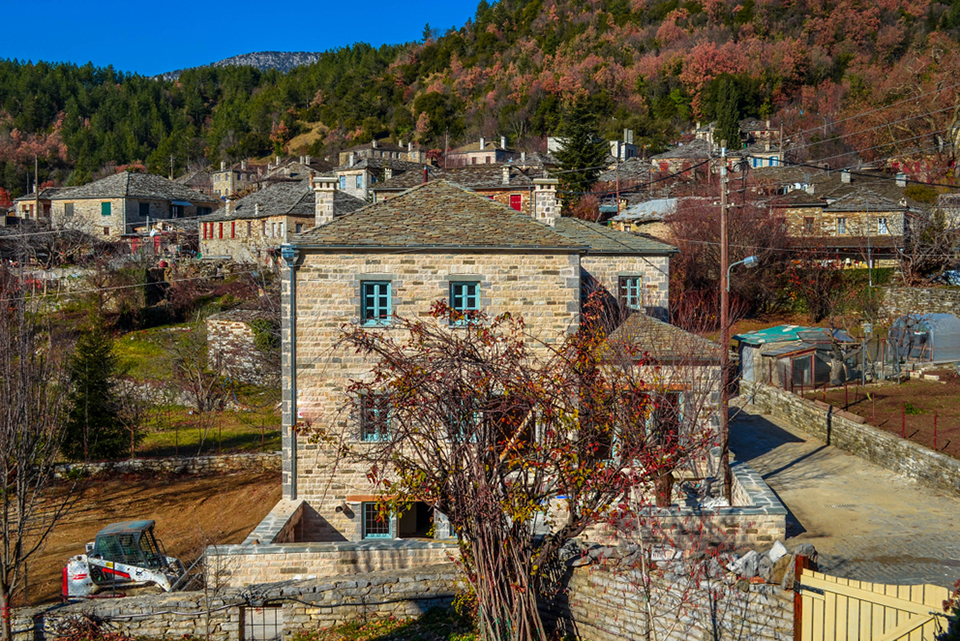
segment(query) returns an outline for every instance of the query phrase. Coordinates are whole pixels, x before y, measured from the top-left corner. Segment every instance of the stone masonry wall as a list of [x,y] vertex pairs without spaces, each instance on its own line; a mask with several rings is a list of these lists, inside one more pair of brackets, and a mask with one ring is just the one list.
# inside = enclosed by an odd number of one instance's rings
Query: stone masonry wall
[[233,261],[241,263],[264,263],[268,258],[266,252],[272,248],[278,248],[292,233],[296,233],[297,225],[302,225],[302,231],[314,227],[314,217],[268,216],[263,218],[220,221],[208,223],[207,237],[204,239],[204,222],[200,220],[200,254],[205,257],[220,257],[229,256]]
[[271,363],[256,345],[256,336],[251,325],[255,321],[277,322],[269,313],[246,310],[232,310],[210,316],[206,320],[206,327],[209,357],[211,363],[221,363],[231,379],[258,385],[276,385],[278,379],[277,362]]
[[643,307],[651,308],[656,313],[650,314],[667,321],[669,313],[669,258],[665,256],[653,256],[645,257],[590,254],[581,258],[582,269],[598,281],[614,299],[619,299],[619,276],[642,276],[643,295]]
[[827,443],[884,468],[934,487],[960,493],[960,461],[884,431],[862,423],[862,419],[821,402],[809,400],[763,384],[741,382],[741,396],[744,401],[754,405],[763,412],[777,417]]
[[[118,240],[124,232],[124,198],[105,198],[103,199],[88,199],[72,201],[60,200],[52,201],[52,217],[54,225],[75,229],[79,229],[98,237],[109,236],[111,240]],[[111,202],[111,214],[103,217],[101,206],[103,202]],[[73,204],[73,215],[68,218],[65,213],[65,206],[68,202]],[[106,227],[108,233],[104,233]]]
[[55,475],[61,478],[80,471],[90,475],[95,475],[107,472],[139,472],[205,475],[209,474],[256,471],[280,471],[282,461],[280,452],[234,454],[214,456],[155,458],[141,458],[118,461],[109,461],[86,463],[69,463],[57,465]]
[[960,316],[960,289],[952,288],[923,288],[889,287],[884,289],[884,299],[880,310],[881,314],[891,318],[897,318],[906,314],[948,313]]
[[[392,283],[392,314],[412,318],[422,317],[436,300],[448,300],[452,280],[479,280],[482,309],[491,314],[507,312],[523,316],[535,338],[552,345],[576,329],[579,317],[579,258],[576,254],[439,253],[306,253],[297,273],[297,357],[298,419],[320,430],[330,439],[311,442],[301,435],[297,455],[297,497],[306,498],[317,514],[309,527],[311,540],[359,539],[360,502],[374,500],[365,465],[336,459],[336,444],[344,440],[360,447],[358,424],[344,409],[348,381],[369,376],[371,361],[337,345],[344,327],[359,324],[361,281],[386,279]],[[290,452],[290,381],[287,367],[283,367],[285,451]],[[285,279],[282,301],[285,306],[283,336],[284,364],[289,363],[289,280]],[[285,464],[284,496],[290,497],[289,460]],[[394,332],[388,326],[374,331]]]

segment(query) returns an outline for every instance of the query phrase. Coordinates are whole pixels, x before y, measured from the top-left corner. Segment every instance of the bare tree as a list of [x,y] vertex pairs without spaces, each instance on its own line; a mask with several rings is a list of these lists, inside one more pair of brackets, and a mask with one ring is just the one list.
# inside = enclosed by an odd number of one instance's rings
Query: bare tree
[[29,560],[39,549],[68,506],[70,489],[53,484],[54,469],[63,435],[61,412],[66,387],[63,375],[63,345],[58,345],[50,327],[31,305],[31,298],[24,292],[19,276],[0,265],[0,396],[3,400],[0,409],[0,513],[0,606],[3,641],[11,640],[9,608],[13,596],[21,587]]
[[945,270],[953,268],[957,265],[957,246],[960,239],[960,230],[950,223],[948,217],[942,208],[938,207],[927,212],[910,214],[906,219],[904,234],[904,245],[900,253],[900,271],[905,283],[912,286],[927,282],[928,276],[942,274]]
[[230,391],[224,380],[225,364],[218,351],[212,354],[208,348],[205,324],[199,322],[175,339],[170,347],[175,384],[188,396],[196,411],[199,446],[198,454],[201,452],[207,435],[213,423],[213,413],[224,410]]

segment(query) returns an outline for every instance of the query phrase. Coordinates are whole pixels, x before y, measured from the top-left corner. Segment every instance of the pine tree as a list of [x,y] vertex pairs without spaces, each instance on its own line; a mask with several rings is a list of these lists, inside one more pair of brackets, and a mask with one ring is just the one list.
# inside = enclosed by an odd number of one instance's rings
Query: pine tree
[[64,455],[75,460],[107,459],[119,457],[124,454],[128,445],[128,434],[119,417],[120,410],[115,386],[119,363],[113,349],[113,341],[100,322],[79,338],[68,366],[70,385],[66,426],[66,436],[63,448]]
[[714,139],[717,145],[723,145],[725,139],[727,148],[731,150],[741,149],[740,129],[739,122],[740,117],[739,106],[739,93],[734,79],[728,76],[722,79],[719,88],[717,102],[717,125]]
[[589,109],[586,101],[582,100],[574,104],[565,115],[561,130],[561,149],[555,154],[560,166],[559,179],[564,211],[568,213],[584,193],[589,192],[606,164],[606,159],[609,152],[607,145],[600,136],[596,118]]

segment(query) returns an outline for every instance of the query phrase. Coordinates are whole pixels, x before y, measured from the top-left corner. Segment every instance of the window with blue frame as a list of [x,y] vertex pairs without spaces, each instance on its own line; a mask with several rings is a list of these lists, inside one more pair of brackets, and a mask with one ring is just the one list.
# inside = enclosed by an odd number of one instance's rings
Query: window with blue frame
[[361,285],[361,322],[365,325],[385,325],[389,323],[392,312],[391,285],[390,281],[364,281]]
[[[450,307],[454,310],[461,312],[468,316],[470,312],[475,312],[480,310],[480,286],[479,282],[473,281],[456,282],[450,282]],[[455,324],[464,324],[469,319],[465,318],[455,322]]]
[[356,188],[358,189],[362,189],[363,185],[363,179],[362,175],[357,175],[356,178]]
[[376,502],[364,502],[361,509],[362,517],[362,538],[366,539],[377,538],[391,538],[391,525],[389,516],[381,513]]
[[346,188],[346,177],[344,176],[340,176],[339,179],[339,188],[342,190]]
[[621,276],[619,279],[619,296],[621,306],[632,310],[643,311],[642,300],[642,278],[639,276]]
[[389,396],[382,394],[372,394],[360,397],[359,401],[360,413],[360,440],[366,442],[377,442],[389,440]]

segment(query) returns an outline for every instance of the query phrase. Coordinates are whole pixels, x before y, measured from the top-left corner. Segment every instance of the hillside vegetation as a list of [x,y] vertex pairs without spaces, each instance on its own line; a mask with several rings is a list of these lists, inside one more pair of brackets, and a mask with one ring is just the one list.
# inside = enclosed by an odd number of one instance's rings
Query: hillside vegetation
[[[897,153],[942,152],[956,131],[960,1],[910,0],[796,0],[503,0],[493,5],[481,0],[475,17],[460,28],[440,35],[427,26],[420,42],[374,48],[363,43],[323,53],[315,63],[283,72],[245,67],[207,67],[184,70],[177,80],[149,79],[103,67],[0,61],[0,184],[15,196],[24,191],[35,154],[41,156],[41,179],[78,184],[119,166],[142,162],[148,170],[167,174],[172,156],[177,174],[194,164],[280,153],[299,132],[313,128],[321,134],[307,147],[288,151],[318,155],[341,146],[388,137],[439,147],[479,136],[508,135],[514,145],[536,146],[532,138],[555,133],[568,102],[585,97],[610,136],[629,126],[648,149],[656,152],[695,122],[714,118],[721,85],[734,85],[740,116],[778,117],[802,158],[827,158],[858,148],[868,159]],[[871,113],[878,106],[892,104],[894,109]]]

